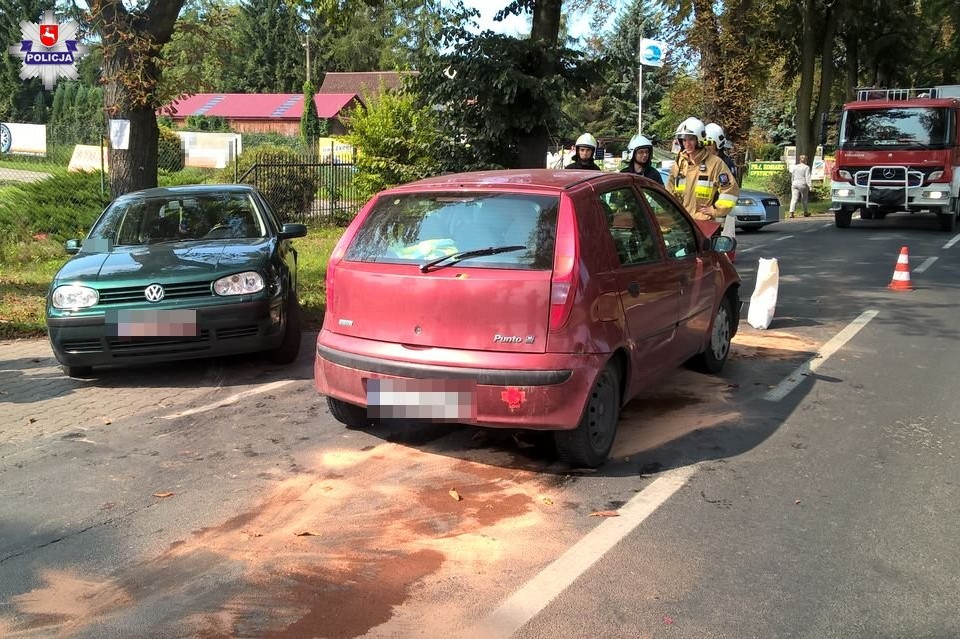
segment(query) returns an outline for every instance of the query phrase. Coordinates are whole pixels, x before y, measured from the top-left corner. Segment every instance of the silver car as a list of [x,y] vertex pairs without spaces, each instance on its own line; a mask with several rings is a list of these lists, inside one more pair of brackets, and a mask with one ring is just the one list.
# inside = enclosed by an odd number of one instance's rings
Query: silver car
[[[736,220],[736,228],[744,230],[758,230],[763,227],[781,221],[781,204],[779,199],[775,194],[749,189],[741,189],[736,206],[732,209]],[[670,173],[670,168],[658,168],[665,185]]]

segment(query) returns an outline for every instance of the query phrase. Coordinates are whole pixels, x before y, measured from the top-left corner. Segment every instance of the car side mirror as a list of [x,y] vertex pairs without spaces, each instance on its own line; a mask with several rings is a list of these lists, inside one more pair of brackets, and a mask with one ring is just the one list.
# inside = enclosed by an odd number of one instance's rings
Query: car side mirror
[[301,223],[284,223],[278,237],[283,240],[303,237],[307,235],[307,226]]
[[735,251],[737,244],[736,238],[720,235],[722,236],[713,237],[710,244],[713,251],[721,253],[730,253]]
[[80,250],[81,246],[81,240],[75,239],[70,239],[65,242],[64,247],[66,253],[71,255],[77,254]]

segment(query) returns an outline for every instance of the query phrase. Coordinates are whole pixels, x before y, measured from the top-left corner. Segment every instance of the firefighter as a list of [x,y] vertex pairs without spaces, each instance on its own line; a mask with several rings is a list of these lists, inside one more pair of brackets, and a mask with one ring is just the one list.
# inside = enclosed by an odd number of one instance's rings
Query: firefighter
[[705,127],[702,121],[692,116],[682,122],[676,129],[675,137],[679,140],[682,146],[678,159],[672,167],[666,186],[667,190],[674,193],[695,220],[712,220],[722,224],[725,217],[736,204],[739,192],[739,186],[724,162],[718,157],[709,153],[705,147],[706,137]]
[[565,167],[565,169],[597,170],[601,170],[594,160],[595,152],[598,146],[598,142],[594,136],[588,133],[585,133],[576,140],[575,147],[576,159]]
[[629,164],[620,172],[637,174],[650,179],[662,185],[663,181],[659,171],[652,166],[653,144],[651,140],[641,134],[637,134],[631,139],[628,146],[629,158]]
[[727,166],[734,178],[737,178],[736,164],[731,157],[727,155],[725,151],[728,146],[729,142],[722,127],[718,124],[714,123],[706,124],[705,130],[707,139],[708,150],[719,157]]

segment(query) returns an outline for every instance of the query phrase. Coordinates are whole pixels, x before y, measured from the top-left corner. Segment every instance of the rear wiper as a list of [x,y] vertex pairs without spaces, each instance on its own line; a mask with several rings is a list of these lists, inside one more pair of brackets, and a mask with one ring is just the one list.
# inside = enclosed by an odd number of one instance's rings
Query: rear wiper
[[508,245],[510,246],[491,247],[479,249],[464,251],[443,256],[427,262],[420,266],[421,272],[427,272],[431,267],[436,266],[444,262],[456,263],[466,259],[477,257],[490,256],[502,253],[511,252],[526,249],[526,245]]

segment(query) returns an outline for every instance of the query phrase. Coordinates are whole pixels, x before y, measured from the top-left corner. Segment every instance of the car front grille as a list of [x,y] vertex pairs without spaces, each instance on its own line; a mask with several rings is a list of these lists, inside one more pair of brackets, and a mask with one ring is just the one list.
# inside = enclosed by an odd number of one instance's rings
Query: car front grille
[[138,338],[134,340],[127,338],[108,337],[107,342],[111,353],[116,357],[130,357],[154,354],[163,354],[175,349],[178,353],[205,350],[209,348],[211,336],[209,330],[202,330],[197,338],[172,337]]
[[257,325],[253,325],[249,326],[217,330],[217,338],[220,340],[233,339],[254,336],[258,334],[259,329]]
[[[205,279],[204,281],[175,283],[163,285],[164,291],[164,300],[199,298],[213,296],[211,281]],[[147,300],[144,294],[145,286],[107,288],[99,290],[99,305],[107,305],[143,302]]]

